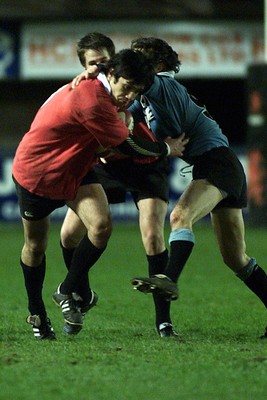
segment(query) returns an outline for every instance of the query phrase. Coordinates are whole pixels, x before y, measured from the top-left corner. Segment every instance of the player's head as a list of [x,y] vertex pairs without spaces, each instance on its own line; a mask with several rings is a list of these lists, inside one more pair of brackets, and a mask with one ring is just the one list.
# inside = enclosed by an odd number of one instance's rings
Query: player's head
[[93,32],[86,35],[77,42],[77,54],[79,58],[81,64],[85,69],[91,65],[95,65],[100,63],[104,63],[114,56],[115,52],[115,46],[112,40],[108,37],[101,33],[97,32]]
[[106,74],[111,87],[113,97],[117,105],[122,108],[127,107],[132,100],[140,93],[145,92],[153,84],[155,73],[153,66],[141,52],[128,49],[123,49],[107,62],[106,67],[108,72]]
[[142,52],[154,66],[156,72],[167,71],[174,71],[177,73],[179,72],[181,63],[179,59],[178,55],[167,42],[161,39],[153,37],[148,37],[144,38],[142,37],[137,39],[136,39],[131,42],[131,48],[134,50],[138,50]]

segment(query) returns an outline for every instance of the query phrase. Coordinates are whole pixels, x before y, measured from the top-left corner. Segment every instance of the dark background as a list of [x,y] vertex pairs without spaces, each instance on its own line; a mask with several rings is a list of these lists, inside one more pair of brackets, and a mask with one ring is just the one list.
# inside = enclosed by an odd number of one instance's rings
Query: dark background
[[[136,19],[140,18],[145,19],[155,18],[188,21],[199,21],[234,20],[238,25],[239,21],[264,21],[264,0],[164,0],[160,1],[152,0],[127,0],[127,7],[123,6],[123,2],[115,0],[111,1],[98,0],[94,1],[84,0],[53,0],[53,2],[42,2],[34,0],[23,1],[13,0],[0,0],[0,23],[18,28],[23,21],[42,21],[53,20],[57,22],[64,20],[77,20],[93,18],[110,18],[114,20],[122,18]],[[247,79],[201,79],[192,79],[180,80],[187,88],[189,92],[193,94],[205,103],[210,113],[217,121],[229,139],[231,144],[235,146],[245,146],[247,137],[246,115],[247,111]],[[56,80],[25,81],[11,80],[0,80],[0,108],[1,112],[0,147],[14,147],[28,128],[38,108],[51,93],[67,82]]]

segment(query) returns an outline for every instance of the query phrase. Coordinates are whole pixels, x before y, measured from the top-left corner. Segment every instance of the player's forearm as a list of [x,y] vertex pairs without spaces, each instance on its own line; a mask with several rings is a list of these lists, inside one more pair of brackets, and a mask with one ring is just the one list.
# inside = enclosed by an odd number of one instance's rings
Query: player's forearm
[[155,157],[159,157],[168,156],[170,153],[170,149],[168,145],[164,142],[151,142],[145,139],[131,135],[126,139],[126,140],[116,147],[121,154],[129,156],[140,157],[149,157],[147,156]]

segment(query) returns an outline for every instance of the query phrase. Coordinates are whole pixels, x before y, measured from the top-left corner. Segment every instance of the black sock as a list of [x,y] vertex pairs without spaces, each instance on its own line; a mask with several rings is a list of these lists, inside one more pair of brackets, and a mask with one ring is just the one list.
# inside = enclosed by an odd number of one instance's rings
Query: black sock
[[[164,297],[154,293],[152,293],[155,307],[156,317],[156,327],[158,328],[161,323],[166,322],[171,323],[170,312],[170,306],[171,302],[165,300]],[[168,262],[168,251],[167,249],[162,253],[155,255],[151,256],[147,255],[149,273],[149,277],[150,276],[163,273],[165,269]]]
[[149,276],[151,276],[157,274],[162,274],[165,269],[168,262],[168,250],[166,249],[165,251],[159,254],[151,256],[149,255],[147,255],[148,267]]
[[87,234],[81,241],[78,247],[74,250],[71,266],[67,275],[64,281],[61,285],[61,290],[60,288],[62,294],[70,294],[73,292],[77,292],[78,285],[83,281],[83,276],[84,278],[86,273],[88,275],[89,269],[93,266],[102,254],[106,248],[100,249],[96,248],[88,238]]
[[[81,278],[79,283],[77,287],[77,292],[82,298],[85,303],[89,303],[91,299],[91,292],[88,273],[86,272]],[[64,247],[60,241],[60,244],[62,251],[63,258],[66,266],[68,270],[70,269],[73,256],[74,252],[75,252],[76,248],[73,248],[69,249]]]
[[168,276],[172,281],[177,282],[178,279],[192,251],[194,244],[192,241],[180,240],[175,240],[170,243],[170,252],[169,261],[167,266],[164,272],[164,274]]
[[60,245],[62,252],[63,258],[66,266],[69,271],[71,264],[74,252],[76,248],[66,248],[63,246],[61,241],[60,240]]
[[244,280],[244,282],[249,289],[256,294],[266,307],[267,307],[267,276],[265,272],[261,267],[256,264],[252,273],[248,278]]
[[20,265],[21,265],[24,277],[25,287],[27,292],[28,300],[28,309],[31,315],[39,315],[46,318],[46,311],[44,303],[42,297],[42,291],[46,268],[46,260],[44,255],[42,263],[37,267],[30,267],[26,265],[20,259]]

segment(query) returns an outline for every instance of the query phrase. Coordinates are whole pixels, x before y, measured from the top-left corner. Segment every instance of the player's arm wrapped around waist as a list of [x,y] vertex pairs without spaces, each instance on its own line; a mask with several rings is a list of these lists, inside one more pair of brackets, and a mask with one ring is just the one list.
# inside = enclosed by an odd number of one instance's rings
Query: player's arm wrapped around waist
[[167,143],[163,142],[155,142],[149,141],[143,138],[134,136],[135,135],[130,134],[128,138],[123,142],[114,149],[121,154],[126,156],[139,157],[164,157],[170,155],[170,148]]

